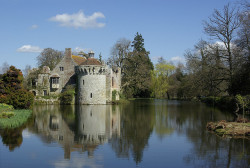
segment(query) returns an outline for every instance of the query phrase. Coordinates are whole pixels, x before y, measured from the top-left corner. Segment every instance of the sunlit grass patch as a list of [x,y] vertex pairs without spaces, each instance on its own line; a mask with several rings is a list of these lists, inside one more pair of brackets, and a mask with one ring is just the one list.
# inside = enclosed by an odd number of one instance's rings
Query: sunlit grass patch
[[24,124],[31,115],[32,111],[30,110],[14,110],[14,108],[12,106],[4,104],[0,104],[0,128],[15,128],[20,126]]
[[0,102],[0,113],[3,112],[9,111],[13,111],[14,110],[13,106],[5,104],[1,104]]

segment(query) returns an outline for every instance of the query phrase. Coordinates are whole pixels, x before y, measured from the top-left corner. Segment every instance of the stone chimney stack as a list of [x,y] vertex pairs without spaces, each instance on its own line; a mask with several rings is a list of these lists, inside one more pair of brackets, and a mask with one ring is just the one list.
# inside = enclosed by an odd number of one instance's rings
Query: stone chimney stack
[[72,53],[71,48],[65,48],[65,58],[70,59],[71,59],[71,57]]

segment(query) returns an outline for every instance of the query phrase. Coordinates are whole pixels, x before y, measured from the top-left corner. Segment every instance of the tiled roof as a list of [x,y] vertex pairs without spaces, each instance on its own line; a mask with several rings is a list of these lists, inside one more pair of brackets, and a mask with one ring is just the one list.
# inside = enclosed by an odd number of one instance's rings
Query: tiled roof
[[98,60],[94,58],[88,58],[86,61],[81,64],[82,65],[102,65],[102,63]]
[[86,58],[79,56],[72,55],[72,58],[76,64],[77,63],[79,65],[80,65],[87,60],[86,59]]
[[50,76],[53,78],[53,77],[56,78],[60,78],[60,76],[56,73],[54,73]]

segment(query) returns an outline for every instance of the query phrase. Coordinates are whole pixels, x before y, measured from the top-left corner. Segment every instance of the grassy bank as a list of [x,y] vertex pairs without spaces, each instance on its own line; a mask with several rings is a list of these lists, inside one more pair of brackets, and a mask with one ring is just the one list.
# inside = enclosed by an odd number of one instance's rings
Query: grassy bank
[[207,123],[207,129],[210,131],[214,132],[219,135],[225,137],[225,136],[228,137],[245,137],[250,139],[250,122],[245,123],[235,122],[227,122],[223,120],[222,121],[216,122],[211,122]]
[[31,116],[32,112],[31,110],[14,110],[14,108],[12,106],[4,104],[0,104],[0,128],[15,128],[20,126],[24,124],[30,116]]

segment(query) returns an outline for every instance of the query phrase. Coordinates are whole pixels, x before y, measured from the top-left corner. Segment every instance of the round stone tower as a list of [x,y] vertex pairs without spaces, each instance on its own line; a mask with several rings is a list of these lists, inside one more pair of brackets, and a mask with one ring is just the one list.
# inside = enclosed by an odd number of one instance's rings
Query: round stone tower
[[78,83],[77,88],[78,86],[77,100],[78,104],[106,104],[106,75],[105,70],[106,72],[105,66],[100,63],[97,59],[90,57],[85,61],[81,65],[77,66],[75,70],[78,78]]

